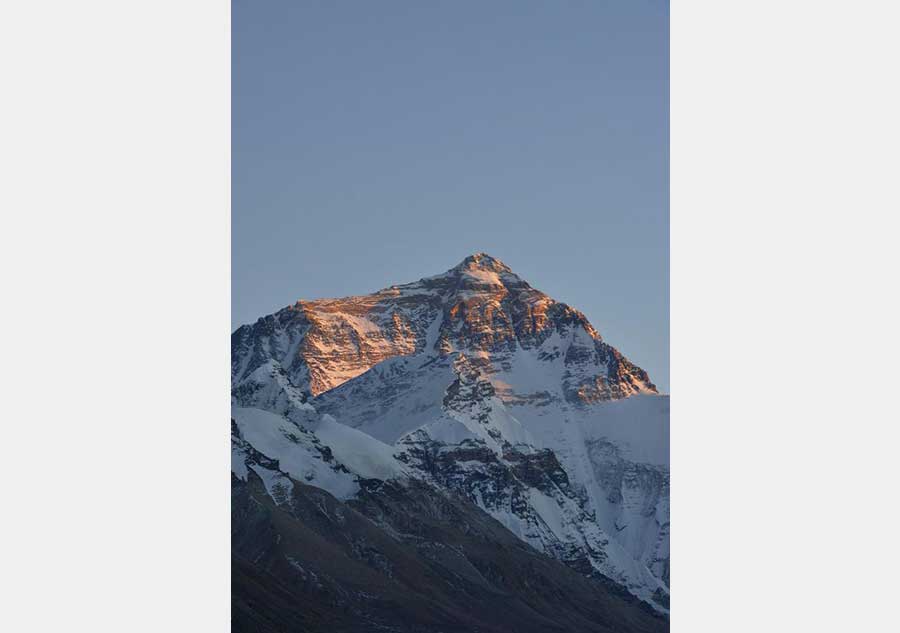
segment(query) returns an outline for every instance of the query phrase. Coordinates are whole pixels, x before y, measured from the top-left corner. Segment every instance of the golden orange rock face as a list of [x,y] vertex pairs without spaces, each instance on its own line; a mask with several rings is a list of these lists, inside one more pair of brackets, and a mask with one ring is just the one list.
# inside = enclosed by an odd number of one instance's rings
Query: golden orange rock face
[[300,358],[307,366],[309,391],[314,395],[328,390],[364,372],[384,360],[398,356],[412,354],[420,350],[424,342],[410,319],[416,313],[393,309],[386,305],[391,301],[367,296],[335,300],[324,300],[301,303],[302,311],[296,323],[304,333],[293,357],[289,359],[293,365]]
[[[300,302],[236,331],[232,338],[232,375],[238,383],[267,361],[276,361],[293,384],[315,396],[332,389],[393,357],[427,353],[443,356],[456,353],[475,355],[488,374],[507,363],[518,350],[527,350],[547,362],[559,362],[564,371],[561,378],[567,399],[585,404],[656,390],[644,371],[630,363],[617,351],[605,343],[583,314],[531,287],[499,260],[479,252],[443,274],[361,296]],[[518,398],[523,397],[499,385],[501,397]]]

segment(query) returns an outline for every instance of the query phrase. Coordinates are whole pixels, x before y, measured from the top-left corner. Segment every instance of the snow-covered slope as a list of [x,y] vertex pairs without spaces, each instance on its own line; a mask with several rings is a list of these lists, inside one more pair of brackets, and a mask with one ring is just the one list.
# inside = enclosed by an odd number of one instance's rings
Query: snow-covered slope
[[[669,567],[668,397],[658,395],[647,374],[605,343],[582,314],[530,287],[499,260],[477,253],[443,274],[362,297],[298,303],[235,332],[232,341],[233,398],[239,442],[246,442],[297,481],[314,481],[340,497],[354,494],[358,480],[414,477],[475,502],[523,540],[587,574],[610,577],[659,610],[667,611]],[[329,447],[333,463],[323,463],[320,446]],[[260,420],[261,409],[278,415]],[[267,429],[262,438],[252,428]]]
[[359,491],[359,479],[403,479],[405,466],[393,456],[395,449],[361,432],[336,422],[327,414],[315,421],[315,430],[295,423],[277,414],[254,408],[232,407],[232,473],[240,479],[246,480],[248,470],[252,470],[262,479],[270,493],[280,486],[280,494],[287,495],[292,487],[288,477],[326,490],[339,499],[349,499]]
[[[443,356],[425,354],[388,360],[357,378],[312,400],[316,407],[375,438],[402,448],[401,457],[432,481],[467,496],[519,536],[560,559],[570,561],[620,582],[641,598],[665,607],[668,595],[668,397],[652,394],[577,406],[567,401],[563,391],[548,389],[538,402],[517,396],[535,383],[519,383],[514,369],[490,373],[491,367],[456,352]],[[519,476],[519,466],[548,449],[553,461],[530,460],[531,478]],[[534,464],[542,464],[545,472],[537,477]],[[535,372],[518,372],[532,382]],[[559,467],[563,477],[551,475]]]

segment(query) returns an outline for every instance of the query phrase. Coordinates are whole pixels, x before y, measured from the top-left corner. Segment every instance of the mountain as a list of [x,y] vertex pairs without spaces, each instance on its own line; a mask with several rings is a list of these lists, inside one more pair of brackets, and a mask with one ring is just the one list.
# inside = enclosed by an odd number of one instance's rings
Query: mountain
[[[545,559],[588,583],[588,588],[623,601],[615,607],[668,613],[669,545],[668,397],[659,394],[647,374],[602,339],[582,313],[537,291],[496,258],[479,252],[442,274],[367,295],[337,299],[302,301],[236,330],[232,336],[233,470],[236,489],[258,488],[297,522],[297,495],[314,488],[359,513],[363,499],[387,490],[417,507],[424,498],[450,500],[550,557]],[[404,538],[391,519],[376,513],[375,525],[399,544]],[[462,540],[460,552],[472,564],[470,549]],[[500,593],[520,590],[493,585]],[[443,562],[418,561],[433,568]]]
[[[560,377],[567,401],[587,403],[615,399],[638,393],[657,393],[646,373],[629,362],[616,350],[605,343],[583,314],[531,287],[499,260],[482,253],[470,256],[446,273],[401,286],[393,286],[370,295],[299,302],[237,330],[232,337],[232,376],[239,383],[270,359],[276,360],[294,385],[317,396],[394,357],[422,353],[466,353],[485,360],[510,361],[516,350],[540,350],[554,333],[572,336],[570,341],[550,340],[547,354],[563,354],[567,374]],[[540,382],[539,391],[547,386]]]

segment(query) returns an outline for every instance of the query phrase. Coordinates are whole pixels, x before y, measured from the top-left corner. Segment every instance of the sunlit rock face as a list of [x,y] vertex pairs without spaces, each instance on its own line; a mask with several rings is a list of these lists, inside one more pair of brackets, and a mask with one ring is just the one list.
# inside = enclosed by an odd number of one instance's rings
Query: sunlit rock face
[[232,335],[232,380],[238,385],[266,362],[277,362],[295,387],[315,396],[332,389],[390,358],[427,352],[441,355],[464,354],[489,374],[498,376],[497,391],[502,400],[533,398],[535,393],[520,392],[499,377],[521,350],[529,352],[557,373],[558,396],[570,402],[584,404],[622,398],[639,393],[657,392],[646,373],[602,340],[583,314],[533,288],[499,260],[480,252],[467,258],[447,272],[408,284],[390,287],[370,295],[298,302],[252,324],[243,326]]

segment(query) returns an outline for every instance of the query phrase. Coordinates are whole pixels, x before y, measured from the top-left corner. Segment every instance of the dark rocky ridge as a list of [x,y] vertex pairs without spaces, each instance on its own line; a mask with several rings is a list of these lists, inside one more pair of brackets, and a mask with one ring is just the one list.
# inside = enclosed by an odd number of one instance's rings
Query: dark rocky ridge
[[419,482],[408,486],[374,481],[364,487],[357,499],[343,504],[322,490],[295,482],[289,499],[279,505],[267,494],[259,478],[252,474],[247,481],[232,480],[232,629],[235,633],[300,631],[341,633],[375,631],[430,633],[444,632],[522,633],[554,631],[628,633],[668,631],[668,622],[627,593],[584,576],[528,547],[473,505],[461,499],[446,496]]

